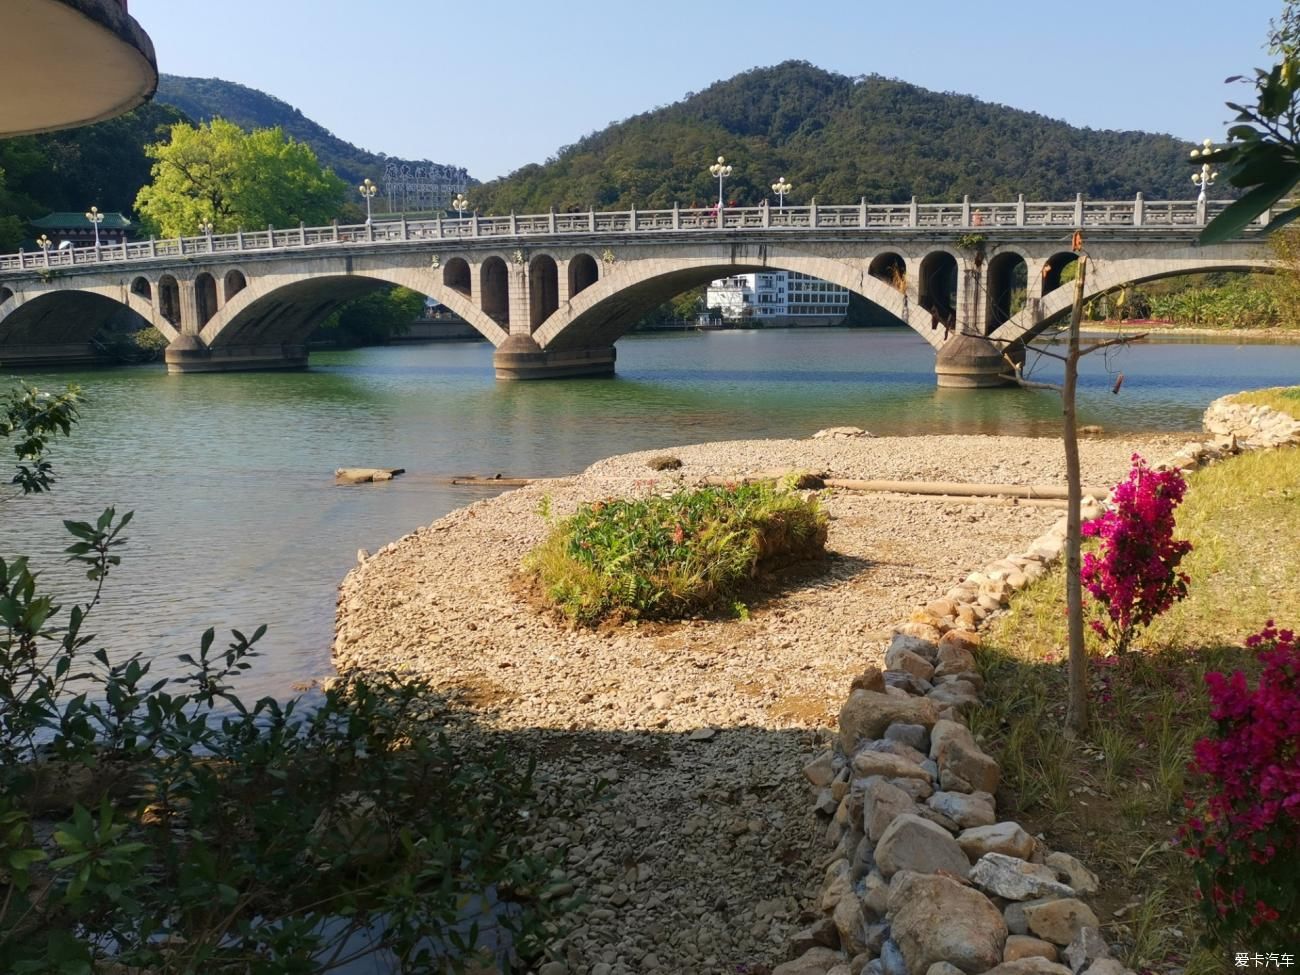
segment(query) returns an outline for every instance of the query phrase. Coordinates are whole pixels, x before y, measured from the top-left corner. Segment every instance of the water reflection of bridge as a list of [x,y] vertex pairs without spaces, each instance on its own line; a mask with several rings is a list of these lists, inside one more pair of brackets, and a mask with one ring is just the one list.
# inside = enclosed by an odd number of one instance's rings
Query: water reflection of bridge
[[[607,374],[614,370],[614,344],[644,313],[679,293],[719,277],[776,268],[809,274],[857,292],[918,332],[935,350],[940,383],[967,385],[991,381],[967,360],[982,335],[1013,342],[1028,340],[1066,312],[1072,289],[1059,287],[1073,254],[1071,236],[1082,229],[1091,259],[1089,297],[1130,282],[1201,271],[1269,268],[1271,260],[1249,233],[1233,243],[1202,247],[1195,244],[1199,229],[1227,203],[1194,201],[1148,202],[1140,197],[1126,201],[973,203],[686,209],[469,217],[240,233],[0,256],[0,360],[12,365],[89,360],[96,332],[122,323],[152,324],[168,339],[167,367],[178,372],[301,367],[307,365],[306,337],[338,305],[376,288],[398,284],[435,298],[493,343],[498,378],[521,379]],[[945,322],[964,336],[944,345]]]

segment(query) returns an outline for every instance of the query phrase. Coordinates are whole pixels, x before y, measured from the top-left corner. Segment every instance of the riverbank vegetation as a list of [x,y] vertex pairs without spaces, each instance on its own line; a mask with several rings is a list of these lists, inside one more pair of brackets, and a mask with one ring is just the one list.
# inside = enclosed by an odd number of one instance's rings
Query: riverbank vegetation
[[524,565],[536,575],[547,599],[575,622],[591,625],[606,619],[641,618],[678,618],[730,605],[743,614],[743,603],[736,602],[760,574],[824,556],[828,519],[815,500],[784,489],[756,483],[676,492],[672,496],[608,500],[587,505],[555,526],[546,540],[529,555]]
[[[535,801],[530,767],[523,759],[443,731],[451,707],[429,688],[380,673],[331,687],[313,700],[242,702],[233,680],[252,665],[265,627],[247,636],[236,630],[223,650],[209,628],[174,678],[155,679],[145,652],[114,661],[89,632],[120,559],[131,515],[108,509],[91,522],[67,521],[69,558],[86,572],[90,595],[83,601],[55,600],[24,556],[0,558],[0,957],[12,973],[77,975],[97,970],[180,972],[319,972],[371,955],[401,971],[447,973],[481,961],[506,972],[526,968],[542,949],[552,911],[563,909],[563,898],[546,896],[553,862],[530,852],[528,826],[543,814],[563,817]],[[78,409],[75,390],[53,397],[19,385],[0,399],[0,437],[13,449],[14,485],[22,494],[48,490],[55,480],[49,448],[73,429]]]
[[[1209,975],[1230,965],[1229,944],[1196,947],[1206,928],[1198,909],[1197,882],[1178,835],[1190,805],[1201,805],[1217,783],[1188,773],[1194,743],[1214,730],[1206,674],[1241,670],[1250,681],[1262,670],[1256,650],[1244,643],[1270,619],[1294,627],[1300,617],[1300,462],[1294,448],[1240,455],[1190,475],[1187,496],[1178,516],[1179,534],[1193,543],[1180,567],[1190,578],[1187,597],[1154,621],[1130,653],[1106,657],[1099,636],[1090,636],[1093,722],[1089,734],[1073,739],[1060,732],[1066,704],[1066,676],[1059,652],[1064,643],[1063,579],[1059,568],[1024,592],[987,632],[980,666],[988,685],[987,706],[973,715],[974,728],[998,755],[1005,773],[1002,810],[1099,869],[1103,881],[1097,905],[1109,938],[1120,945],[1133,969],[1182,967],[1188,975]],[[1253,950],[1288,950],[1269,941],[1283,929],[1259,928],[1245,934]],[[1294,848],[1278,855],[1295,859]]]

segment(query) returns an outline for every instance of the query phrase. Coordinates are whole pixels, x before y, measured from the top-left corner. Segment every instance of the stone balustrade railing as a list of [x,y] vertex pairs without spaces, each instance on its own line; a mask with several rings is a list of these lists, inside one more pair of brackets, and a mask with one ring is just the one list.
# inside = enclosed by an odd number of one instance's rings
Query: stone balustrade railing
[[[764,231],[805,230],[969,231],[1059,228],[1150,229],[1160,231],[1198,231],[1231,201],[1145,201],[1140,194],[1129,201],[1091,201],[1079,196],[1072,202],[985,202],[879,204],[783,206],[686,208],[521,215],[390,221],[218,234],[72,248],[58,248],[0,256],[0,273],[143,261],[182,259],[191,256],[358,244],[574,235],[690,232],[728,230]],[[1258,223],[1267,223],[1267,212]]]

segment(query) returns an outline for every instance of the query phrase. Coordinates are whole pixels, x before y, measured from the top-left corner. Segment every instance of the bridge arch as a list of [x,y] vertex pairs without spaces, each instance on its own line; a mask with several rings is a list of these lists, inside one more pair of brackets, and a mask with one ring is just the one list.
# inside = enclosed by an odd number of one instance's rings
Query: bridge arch
[[543,254],[536,257],[530,262],[528,275],[530,331],[534,331],[551,315],[558,309],[558,269],[555,259],[548,255]]
[[225,275],[223,280],[224,302],[228,302],[236,295],[247,287],[247,278],[240,269],[231,269]]
[[960,261],[955,253],[948,249],[940,248],[927,252],[921,261],[918,276],[918,302],[925,311],[945,322],[956,314],[958,295]]
[[1063,275],[1068,267],[1077,262],[1078,254],[1072,251],[1064,251],[1051,255],[1044,264],[1041,274],[1041,290],[1040,294],[1044,297],[1061,286]]
[[868,273],[873,277],[901,291],[907,287],[907,262],[900,253],[893,251],[885,251],[872,258],[868,268]]
[[592,255],[584,253],[578,253],[569,260],[567,265],[568,293],[571,298],[596,283],[599,278],[599,265]]
[[[138,296],[129,296],[135,300],[124,301],[97,291],[63,288],[38,294],[21,301],[5,287],[8,296],[0,300],[0,362],[6,359],[5,347],[26,351],[24,357],[30,356],[32,350],[84,347],[87,355],[93,355],[91,347],[97,336],[112,332],[132,332],[151,325],[150,307]],[[130,294],[123,288],[118,293],[124,297]]]
[[139,276],[132,281],[130,288],[130,293],[140,297],[147,301],[151,302],[153,294],[152,286],[147,277]]
[[510,324],[509,315],[510,298],[509,293],[509,273],[505,261],[498,256],[490,256],[484,260],[480,266],[480,301],[483,312],[500,327],[508,329]]
[[211,273],[203,272],[195,277],[193,284],[198,325],[200,328],[209,321],[218,309],[217,288],[215,279]]
[[[1028,261],[1025,255],[1013,248],[1003,247],[989,259],[986,274],[986,288],[987,302],[984,333],[988,334],[1026,305],[1028,294]],[[1019,307],[1015,307],[1015,294],[1018,289],[1020,293]]]
[[[1184,247],[1159,260],[1135,258],[1090,261],[1084,293],[1085,301],[1127,285],[1182,275],[1218,271],[1276,271],[1277,262],[1261,253],[1253,254],[1228,245]],[[1057,287],[1036,303],[1030,301],[1024,309],[990,333],[991,337],[1003,343],[1027,342],[1060,320],[1073,304],[1074,288]]]
[[405,268],[388,265],[347,269],[346,264],[322,269],[308,277],[298,274],[258,275],[228,301],[202,329],[198,337],[203,345],[214,350],[226,346],[298,345],[305,342],[308,335],[335,309],[355,298],[388,285],[402,286],[437,300],[477,330],[496,347],[506,340],[506,331],[490,319],[463,294],[444,285],[432,268]]
[[741,249],[724,246],[713,248],[714,253],[670,260],[640,259],[606,265],[602,278],[565,302],[532,336],[542,350],[567,350],[613,345],[644,313],[682,292],[721,277],[780,269],[807,274],[841,286],[867,299],[914,329],[929,344],[937,348],[943,339],[917,326],[929,324],[911,307],[908,295],[868,273],[869,262],[845,260],[772,247],[754,248],[754,255],[736,253]]
[[472,277],[468,262],[464,258],[456,257],[448,260],[443,270],[443,282],[444,286],[456,291],[468,298],[472,296]]
[[181,322],[180,290],[178,281],[173,275],[165,274],[158,279],[158,317],[173,327],[179,329]]

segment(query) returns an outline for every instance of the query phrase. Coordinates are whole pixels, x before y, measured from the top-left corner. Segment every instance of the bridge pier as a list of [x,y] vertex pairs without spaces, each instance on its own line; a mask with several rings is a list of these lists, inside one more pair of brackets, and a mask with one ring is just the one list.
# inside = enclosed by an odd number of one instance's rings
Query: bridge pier
[[1007,385],[1008,381],[1002,377],[1011,370],[996,345],[987,339],[977,335],[958,333],[948,339],[937,352],[935,369],[938,386],[942,388],[983,388]]
[[207,347],[196,335],[184,334],[177,337],[165,351],[164,358],[168,373],[191,373],[304,369],[308,363],[308,348],[302,344],[275,344],[222,346],[214,349]]
[[493,362],[496,378],[508,381],[614,375],[616,351],[612,345],[585,349],[543,350],[531,336],[517,334],[509,337],[494,353]]

